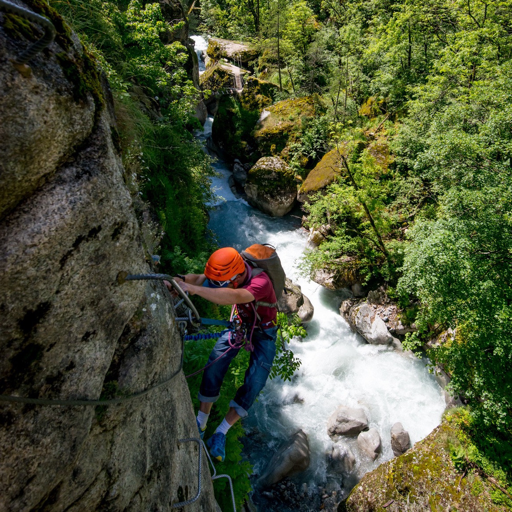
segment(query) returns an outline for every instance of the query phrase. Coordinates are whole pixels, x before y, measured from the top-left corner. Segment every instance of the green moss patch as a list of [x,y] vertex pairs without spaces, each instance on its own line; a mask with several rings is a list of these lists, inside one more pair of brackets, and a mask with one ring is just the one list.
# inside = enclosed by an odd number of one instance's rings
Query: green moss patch
[[[406,510],[457,511],[501,511],[510,510],[505,494],[499,491],[492,481],[470,467],[459,463],[456,454],[465,451],[468,447],[464,439],[460,421],[462,413],[456,411],[447,416],[441,425],[426,438],[418,443],[403,455],[383,464],[373,471],[365,475],[346,500],[340,504],[338,510],[353,512],[369,511],[396,512]],[[499,500],[496,495],[497,491],[501,495]]]
[[249,170],[248,174],[247,183],[255,184],[260,192],[269,193],[283,191],[287,191],[295,187],[294,173],[290,167],[281,159],[277,157],[263,157],[257,161],[255,165]]
[[271,155],[275,156],[279,155],[286,160],[289,154],[289,145],[295,142],[299,139],[303,127],[303,123],[306,119],[321,115],[325,112],[325,107],[317,95],[284,100],[273,105],[266,109],[270,114],[261,122],[254,135],[260,153],[264,155]]
[[307,196],[308,194],[316,192],[326,187],[337,179],[340,173],[341,159],[340,154],[338,149],[334,149],[327,153],[309,174],[299,190],[299,196]]
[[209,67],[200,77],[200,84],[203,90],[209,90],[213,92],[221,92],[233,86],[233,79],[231,75],[217,63],[214,65]]
[[245,81],[243,90],[240,99],[242,106],[248,110],[256,110],[260,111],[272,104],[278,91],[278,86],[272,83],[253,77],[248,77]]

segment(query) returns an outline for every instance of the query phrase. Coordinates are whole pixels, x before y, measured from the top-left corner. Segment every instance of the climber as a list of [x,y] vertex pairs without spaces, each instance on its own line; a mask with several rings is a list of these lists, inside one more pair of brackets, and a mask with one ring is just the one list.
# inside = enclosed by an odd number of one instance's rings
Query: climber
[[[245,374],[244,383],[237,391],[227,414],[212,436],[207,442],[211,454],[216,460],[224,461],[226,435],[230,427],[242,417],[247,416],[249,409],[266,383],[276,352],[275,344],[277,333],[276,320],[277,308],[261,305],[255,308],[255,302],[263,302],[270,306],[277,302],[272,282],[267,273],[263,272],[252,277],[251,268],[234,248],[227,247],[215,251],[208,260],[203,274],[190,274],[178,276],[175,280],[183,290],[192,295],[197,295],[213,303],[221,305],[235,305],[243,327],[249,332],[256,322],[257,327],[254,331],[251,342],[254,348],[251,354],[249,366]],[[214,402],[218,399],[221,386],[225,375],[231,362],[238,353],[240,348],[229,350],[225,356],[219,357],[230,348],[228,333],[220,337],[211,353],[203,375],[199,395],[200,406],[197,418],[197,423],[201,439],[203,438],[210,411]],[[166,282],[167,287],[171,290],[171,285]]]

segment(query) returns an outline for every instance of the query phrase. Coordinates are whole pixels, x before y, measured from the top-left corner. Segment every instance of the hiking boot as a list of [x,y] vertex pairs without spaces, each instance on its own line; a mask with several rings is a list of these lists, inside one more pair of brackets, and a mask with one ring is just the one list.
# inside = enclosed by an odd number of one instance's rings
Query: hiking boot
[[216,460],[223,462],[225,459],[225,450],[226,436],[220,432],[216,432],[206,443],[210,451],[210,455]]
[[205,429],[201,429],[201,427],[199,422],[196,417],[196,422],[199,434],[201,440],[203,440],[206,428],[205,426]]

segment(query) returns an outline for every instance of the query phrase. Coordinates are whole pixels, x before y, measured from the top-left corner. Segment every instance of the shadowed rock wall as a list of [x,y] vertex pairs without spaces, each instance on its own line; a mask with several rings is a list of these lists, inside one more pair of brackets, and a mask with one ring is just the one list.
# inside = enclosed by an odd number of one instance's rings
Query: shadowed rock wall
[[[181,343],[166,291],[159,283],[116,283],[119,271],[149,272],[139,226],[123,175],[124,171],[116,144],[116,129],[109,89],[77,39],[42,1],[24,4],[51,18],[59,32],[54,43],[30,62],[31,74],[23,76],[11,62],[30,43],[24,32],[15,30],[20,20],[0,12],[0,342],[0,394],[53,399],[93,399],[125,395],[141,391],[167,379],[180,367]],[[197,490],[197,443],[178,444],[178,438],[198,437],[186,381],[181,371],[172,382],[128,403],[107,407],[65,407],[0,403],[0,511],[170,510],[171,504],[194,497]],[[190,512],[215,510],[211,480],[204,460],[201,499],[186,508]]]

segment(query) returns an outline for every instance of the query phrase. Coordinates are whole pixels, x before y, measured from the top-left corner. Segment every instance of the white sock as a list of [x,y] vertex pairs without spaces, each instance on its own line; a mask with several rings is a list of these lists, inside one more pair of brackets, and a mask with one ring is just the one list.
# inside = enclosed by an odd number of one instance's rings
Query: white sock
[[216,433],[221,433],[225,435],[226,435],[229,429],[232,425],[229,424],[225,418],[224,418],[222,422],[217,428],[215,432]]
[[197,416],[197,420],[200,426],[201,430],[205,430],[209,416],[209,414],[207,414],[201,411],[199,411]]

